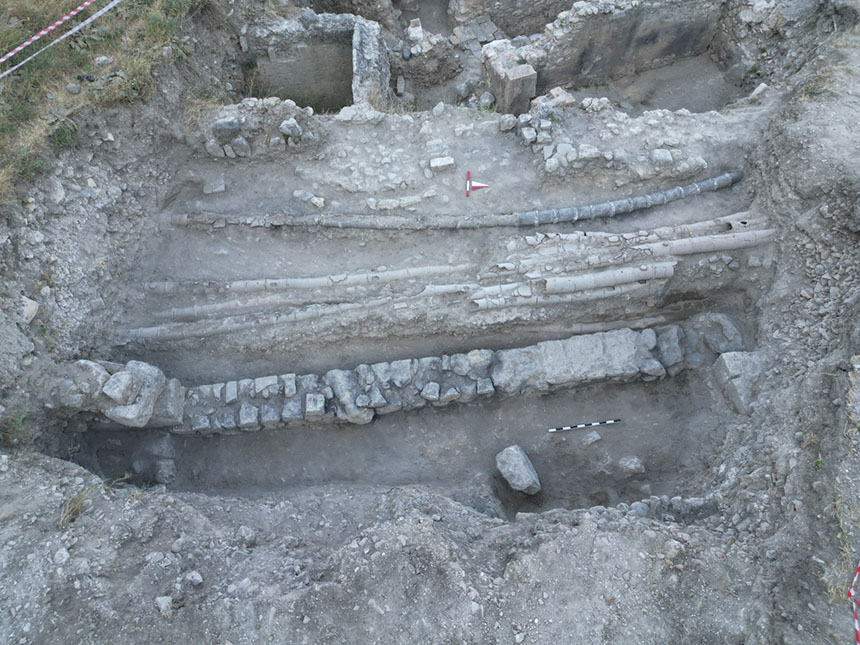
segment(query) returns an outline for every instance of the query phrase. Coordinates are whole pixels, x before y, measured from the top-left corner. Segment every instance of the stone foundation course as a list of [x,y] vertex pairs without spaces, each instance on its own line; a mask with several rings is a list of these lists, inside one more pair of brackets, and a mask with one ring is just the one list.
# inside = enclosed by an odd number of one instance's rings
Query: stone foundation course
[[[183,425],[172,428],[172,432],[209,434],[247,432],[289,424],[311,422],[366,424],[379,415],[431,406],[441,407],[455,402],[466,403],[493,395],[510,396],[532,392],[546,392],[604,382],[648,381],[664,377],[670,365],[664,366],[656,356],[668,356],[674,366],[683,352],[678,343],[679,334],[621,329],[540,343],[528,347],[504,350],[477,349],[468,353],[360,365],[352,370],[332,370],[323,375],[282,374],[199,386],[187,389]],[[674,347],[658,347],[658,338],[662,342]]]

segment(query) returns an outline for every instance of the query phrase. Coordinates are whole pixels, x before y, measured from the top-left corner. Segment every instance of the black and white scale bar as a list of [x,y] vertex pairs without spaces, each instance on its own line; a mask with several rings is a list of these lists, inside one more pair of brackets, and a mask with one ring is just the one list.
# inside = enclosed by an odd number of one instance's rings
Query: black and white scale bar
[[574,426],[567,426],[551,428],[547,432],[553,433],[600,426],[616,424],[621,422],[621,419],[611,419],[602,421],[579,424]]

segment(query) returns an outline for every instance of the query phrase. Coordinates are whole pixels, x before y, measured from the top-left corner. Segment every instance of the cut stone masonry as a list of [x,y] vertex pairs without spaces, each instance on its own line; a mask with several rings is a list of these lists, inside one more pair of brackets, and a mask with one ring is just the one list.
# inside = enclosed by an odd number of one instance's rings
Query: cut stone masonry
[[134,427],[168,427],[173,434],[236,434],[304,422],[367,424],[380,415],[430,406],[441,407],[454,402],[467,403],[496,394],[506,396],[549,392],[601,383],[650,381],[678,374],[683,368],[708,362],[706,356],[728,351],[717,365],[718,371],[735,356],[753,356],[737,352],[744,349],[742,334],[725,314],[705,314],[688,321],[688,332],[676,324],[638,331],[625,328],[542,342],[532,346],[503,350],[476,349],[467,353],[363,364],[351,370],[333,369],[321,375],[287,373],[183,388],[176,379],[167,379],[157,367],[132,360],[127,365],[83,360],[62,367],[48,380],[46,406],[75,411],[98,412],[119,425]]
[[510,396],[531,392],[545,392],[603,382],[646,381],[664,377],[668,371],[654,355],[674,356],[684,351],[677,344],[680,334],[658,334],[650,329],[639,332],[627,329],[543,342],[529,347],[496,351],[482,349],[460,354],[360,365],[352,370],[331,370],[323,375],[288,374],[197,386],[186,391],[185,412],[182,426],[171,428],[174,433],[220,434],[253,431],[297,422],[342,422],[366,425],[376,416],[403,410],[413,410],[430,405],[438,407],[455,402],[465,403],[495,394]]
[[[601,0],[597,2],[576,2],[569,11],[563,11],[539,34],[532,38],[494,41],[484,47],[482,55],[484,79],[495,95],[499,110],[516,114],[526,112],[533,97],[556,86],[584,86],[662,66],[675,60],[695,56],[705,51],[716,33],[719,14],[719,3],[696,0],[683,0],[671,2],[640,2],[636,0]],[[496,14],[490,12],[495,21],[508,30]]]
[[387,108],[391,96],[388,52],[379,24],[351,14],[318,14],[306,9],[295,19],[280,19],[264,21],[251,28],[242,49],[253,57],[257,68],[253,71],[255,92],[265,98],[278,97],[321,109],[337,109],[352,104],[379,109]]

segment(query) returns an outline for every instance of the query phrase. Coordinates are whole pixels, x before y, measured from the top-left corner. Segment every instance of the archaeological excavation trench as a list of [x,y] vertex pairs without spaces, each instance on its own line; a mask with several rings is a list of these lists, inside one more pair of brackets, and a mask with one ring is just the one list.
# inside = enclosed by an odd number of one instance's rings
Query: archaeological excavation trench
[[[200,642],[235,643],[742,643],[756,645],[843,642],[854,627],[846,592],[856,570],[860,476],[860,170],[855,152],[860,146],[860,0],[157,0],[96,3],[0,65],[0,74],[112,5],[45,55],[0,79],[0,469],[0,633],[3,643]],[[0,44],[31,26],[32,1],[0,9]],[[10,134],[9,98],[22,104],[27,96],[34,114],[20,134]],[[15,148],[15,195],[7,208],[5,143]]]
[[[241,31],[235,69],[246,99],[209,112],[174,159],[138,249],[128,254],[123,290],[100,350],[109,361],[80,361],[54,386],[52,406],[83,411],[72,422],[83,432],[76,460],[106,476],[200,492],[221,491],[247,496],[337,483],[355,486],[424,484],[489,514],[629,503],[661,496],[696,500],[730,422],[749,413],[762,363],[756,352],[757,305],[774,278],[776,229],[769,213],[753,208],[744,159],[770,115],[771,105],[743,99],[732,111],[712,112],[750,93],[716,3],[616,3],[603,8],[540,4],[452,1],[448,6],[396,3],[384,17],[375,9],[325,14],[306,9],[289,18],[265,18]],[[510,489],[495,468],[494,455],[515,443],[529,455],[543,485],[532,497]],[[618,418],[614,426],[549,433],[548,428]],[[466,170],[491,188],[464,195]],[[318,3],[316,11],[347,11],[337,3]]]
[[[773,272],[769,244],[774,232],[761,215],[744,212],[684,224],[618,233],[506,226],[480,242],[469,232],[408,232],[409,248],[426,233],[448,252],[421,265],[396,247],[399,233],[359,231],[361,247],[346,271],[334,248],[358,244],[350,233],[327,240],[299,227],[261,227],[249,238],[240,224],[199,231],[177,226],[191,238],[198,235],[201,253],[228,239],[236,247],[215,263],[198,262],[186,237],[180,250],[196,265],[194,278],[156,280],[141,271],[141,305],[132,324],[117,329],[118,358],[147,361],[180,378],[170,432],[117,430],[98,421],[86,435],[81,456],[114,478],[133,471],[142,482],[168,479],[179,489],[257,494],[283,488],[345,483],[359,486],[424,484],[442,489],[476,507],[495,512],[630,502],[656,495],[695,497],[697,477],[722,441],[725,419],[744,410],[724,397],[706,369],[720,353],[753,350],[754,313],[748,309]],[[509,444],[521,444],[539,470],[545,491],[532,498],[510,491],[494,472],[492,456]],[[247,265],[229,260],[266,243],[272,246],[268,273],[245,274]],[[605,418],[621,418],[624,423],[598,432],[547,433],[550,427]],[[326,255],[341,272],[309,275],[308,266],[326,267],[326,261],[302,260],[302,252]],[[479,499],[469,492],[477,477],[492,486],[498,500]],[[372,269],[365,254],[385,264]],[[451,254],[462,250],[461,262],[453,264]]]

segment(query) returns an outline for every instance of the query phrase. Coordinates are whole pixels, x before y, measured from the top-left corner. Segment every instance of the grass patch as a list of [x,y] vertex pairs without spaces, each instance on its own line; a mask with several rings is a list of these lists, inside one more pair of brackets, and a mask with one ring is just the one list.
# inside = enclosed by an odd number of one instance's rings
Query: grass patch
[[[77,131],[67,123],[83,105],[124,103],[149,98],[154,82],[151,69],[163,59],[162,48],[172,43],[178,35],[183,21],[209,8],[211,0],[126,0],[78,33],[37,57],[12,75],[0,82],[0,204],[14,200],[16,186],[33,178],[41,169],[39,158],[48,143],[56,150],[74,146],[77,141]],[[0,0],[0,56],[67,13],[76,4],[70,0]],[[83,11],[46,37],[30,46],[0,66],[0,71],[8,69],[91,15],[107,3],[103,0]],[[113,64],[99,68],[93,63],[97,56],[113,57]],[[70,94],[65,88],[71,82],[81,86],[80,95]],[[95,83],[87,82],[87,76],[97,79]]]
[[854,569],[854,560],[851,542],[848,537],[848,527],[856,524],[857,518],[856,510],[847,502],[841,490],[836,486],[834,500],[831,509],[837,524],[837,538],[839,545],[839,555],[835,560],[829,563],[823,575],[823,579],[828,591],[828,603],[833,604],[844,603],[846,599],[846,594]]
[[11,448],[19,444],[23,437],[26,426],[26,420],[27,416],[26,411],[22,408],[18,408],[10,413],[7,417],[0,419],[0,447],[7,449]]
[[813,100],[825,96],[835,96],[835,92],[831,89],[834,81],[832,68],[816,75],[801,86],[800,91],[800,99],[806,101]]
[[64,503],[58,523],[59,529],[64,529],[67,527],[82,515],[87,501],[91,495],[92,490],[88,488],[67,499]]
[[60,124],[46,137],[50,144],[56,148],[61,149],[69,148],[76,144],[78,140],[78,135],[77,128],[71,125]]

